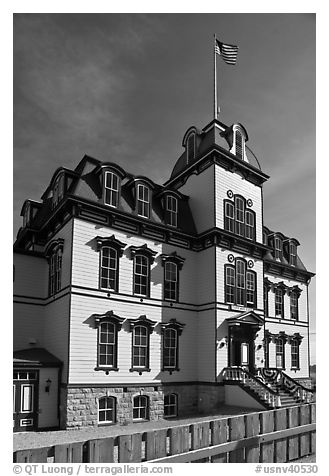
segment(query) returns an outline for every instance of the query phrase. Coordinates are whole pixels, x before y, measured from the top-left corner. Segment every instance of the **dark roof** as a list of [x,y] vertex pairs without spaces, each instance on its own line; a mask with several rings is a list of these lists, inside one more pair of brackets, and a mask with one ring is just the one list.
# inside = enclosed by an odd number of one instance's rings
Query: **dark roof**
[[15,366],[38,366],[36,367],[45,366],[58,367],[62,365],[62,362],[56,357],[45,349],[43,348],[30,348],[13,352],[13,361]]

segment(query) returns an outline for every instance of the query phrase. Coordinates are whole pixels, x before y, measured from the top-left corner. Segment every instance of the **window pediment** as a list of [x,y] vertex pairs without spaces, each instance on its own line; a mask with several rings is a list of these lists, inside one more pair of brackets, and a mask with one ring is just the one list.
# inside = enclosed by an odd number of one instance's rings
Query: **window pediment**
[[94,319],[97,326],[98,326],[104,322],[110,322],[116,325],[118,330],[120,330],[122,326],[122,322],[126,319],[119,316],[115,315],[113,311],[111,310],[105,313],[101,314],[93,314],[92,316]]
[[148,328],[150,333],[152,333],[157,322],[152,320],[148,319],[146,315],[142,315],[137,318],[139,319],[128,319],[128,320],[130,327],[130,331],[132,331],[135,327],[140,325],[144,326]]
[[55,253],[59,250],[63,251],[64,243],[64,239],[60,238],[57,238],[59,239],[50,242],[47,246],[45,250],[45,256],[48,260],[51,256],[51,255]]
[[176,251],[175,251],[170,254],[162,254],[160,255],[161,261],[162,266],[164,266],[166,262],[173,262],[176,264],[177,264],[179,270],[181,270],[184,262],[185,262],[185,258],[179,256]]
[[126,244],[126,243],[121,242],[117,239],[116,239],[114,235],[109,236],[111,237],[102,237],[98,236],[95,238],[97,245],[97,251],[100,251],[101,248],[107,246],[112,247],[117,250],[120,257],[121,257],[123,253],[123,249],[125,248]]
[[171,328],[176,330],[178,334],[180,336],[185,325],[186,324],[178,322],[175,318],[171,318],[169,322],[165,323],[160,323],[160,325],[162,333],[165,331],[163,330],[169,329]]
[[145,244],[141,246],[131,246],[128,248],[130,252],[130,259],[132,259],[137,255],[143,255],[149,258],[150,264],[153,264],[154,260],[154,258],[157,253],[158,252],[154,251],[147,246],[147,244]]

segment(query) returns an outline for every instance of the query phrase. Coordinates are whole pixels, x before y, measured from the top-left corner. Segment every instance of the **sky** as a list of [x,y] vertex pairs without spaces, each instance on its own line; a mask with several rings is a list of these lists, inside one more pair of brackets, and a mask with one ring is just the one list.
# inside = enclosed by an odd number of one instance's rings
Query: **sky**
[[[14,14],[13,72],[14,106],[14,149],[13,172],[14,238],[21,223],[20,211],[25,198],[39,200],[57,167],[75,168],[85,153],[103,161],[113,161],[134,174],[145,175],[160,184],[167,180],[177,159],[182,151],[182,139],[185,132],[192,124],[202,129],[213,117],[213,33],[222,41],[239,46],[237,66],[229,66],[218,60],[218,90],[221,121],[228,125],[238,121],[245,126],[249,136],[248,144],[259,160],[262,170],[272,177],[264,185],[264,225],[300,240],[299,254],[308,270],[315,272],[315,97],[316,90],[315,14],[292,13],[204,14],[104,14]],[[311,362],[315,362],[315,278],[310,286],[311,339],[312,345]]]

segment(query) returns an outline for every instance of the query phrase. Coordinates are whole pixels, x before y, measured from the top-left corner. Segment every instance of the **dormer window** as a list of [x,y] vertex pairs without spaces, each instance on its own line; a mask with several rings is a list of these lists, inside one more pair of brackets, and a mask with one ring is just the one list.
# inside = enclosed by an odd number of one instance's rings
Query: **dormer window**
[[238,158],[243,159],[243,140],[242,135],[240,131],[236,130],[235,133],[235,154]]
[[282,241],[279,237],[275,237],[274,240],[274,255],[275,259],[282,259]]
[[149,218],[150,216],[150,191],[148,187],[142,184],[138,184],[137,187],[137,211],[138,215],[145,218]]
[[62,199],[64,195],[64,178],[62,174],[57,178],[57,179],[54,185],[53,192],[53,199],[52,204],[54,209],[57,205]]
[[171,226],[176,227],[177,227],[177,219],[178,207],[178,203],[176,198],[172,196],[167,196],[166,199],[166,223]]
[[292,266],[296,266],[297,262],[297,248],[295,243],[291,242],[289,244],[289,264]]
[[109,206],[114,207],[118,207],[119,203],[119,179],[118,175],[110,171],[106,171],[105,173],[104,186],[104,203]]
[[234,154],[238,159],[249,162],[246,156],[245,146],[245,142],[248,140],[248,136],[246,131],[244,127],[240,124],[236,124],[229,130],[233,132],[232,136],[231,134],[230,143],[231,147],[230,151],[233,155]]
[[187,164],[189,164],[191,160],[193,160],[195,157],[195,137],[196,139],[195,133],[191,133],[188,138],[187,143]]
[[27,202],[25,208],[23,218],[23,227],[24,227],[28,226],[30,221],[31,215],[31,207],[30,202]]

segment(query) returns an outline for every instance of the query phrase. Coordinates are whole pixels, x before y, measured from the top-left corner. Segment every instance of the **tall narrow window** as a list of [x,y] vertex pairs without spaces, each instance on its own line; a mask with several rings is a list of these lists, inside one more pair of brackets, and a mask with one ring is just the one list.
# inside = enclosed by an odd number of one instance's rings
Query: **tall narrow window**
[[225,271],[225,302],[227,303],[234,304],[235,302],[235,267],[231,266],[226,266]]
[[294,369],[299,369],[300,365],[299,360],[299,342],[295,339],[291,341],[291,368]]
[[235,233],[241,236],[244,236],[244,232],[245,212],[245,206],[244,201],[243,199],[239,197],[235,197]]
[[56,293],[61,290],[62,265],[63,243],[63,239],[59,239],[56,241],[49,244],[45,253],[48,259],[49,267],[49,295],[52,296]]
[[268,317],[268,288],[266,285],[263,287],[264,301],[264,316],[267,317]]
[[284,296],[282,288],[276,288],[275,293],[275,316],[283,318],[284,316]]
[[282,259],[282,241],[280,238],[276,237],[274,239],[274,249],[275,259]]
[[256,278],[255,273],[251,271],[247,271],[246,274],[246,303],[247,307],[253,307],[251,308],[257,307],[256,298]]
[[233,203],[229,201],[225,201],[225,207],[224,224],[224,228],[228,231],[234,233],[234,222],[235,224],[234,215],[234,205]]
[[298,320],[298,295],[296,292],[292,291],[290,295],[290,309],[291,319]]
[[137,211],[138,215],[142,217],[149,218],[150,216],[150,192],[149,188],[141,184],[138,184],[137,189]]
[[53,195],[52,204],[53,208],[61,201],[64,195],[64,184],[63,175],[60,175],[55,182],[53,190]]
[[169,261],[167,261],[164,266],[164,299],[173,301],[177,301],[178,295],[178,267],[176,263]]
[[133,357],[132,355],[133,361],[133,368],[136,369],[142,368],[143,369],[148,368],[149,364],[149,332],[148,328],[142,325],[136,325],[133,330]]
[[243,140],[242,135],[240,131],[236,130],[235,133],[235,154],[238,158],[243,159]]
[[278,338],[276,342],[276,367],[279,369],[283,369],[285,366],[284,343],[283,339],[282,338]]
[[193,133],[189,135],[187,142],[187,163],[194,159],[195,155],[195,134]]
[[178,343],[178,339],[177,330],[172,328],[164,329],[163,338],[163,366],[164,370],[173,370],[177,368],[177,361]]
[[167,417],[176,417],[178,414],[178,406],[177,401],[178,399],[177,394],[173,393],[172,394],[168,394],[164,396],[164,416]]
[[289,242],[289,264],[292,266],[296,266],[297,262],[297,249],[296,244],[291,242],[290,244]]
[[99,327],[99,334],[98,357],[98,363],[99,367],[116,367],[117,357],[117,333],[116,324],[109,322],[102,322]]
[[101,248],[101,252],[100,281],[100,287],[116,291],[118,290],[117,281],[118,283],[118,255],[117,250],[111,247],[105,246]]
[[239,305],[245,305],[245,262],[237,258],[236,263],[236,304]]
[[269,368],[269,339],[265,339],[264,342],[264,366],[265,368]]
[[250,210],[246,210],[245,217],[246,218],[245,225],[245,236],[247,239],[254,240],[255,238],[255,223],[254,212]]
[[149,296],[149,283],[150,285],[149,278],[149,260],[147,256],[137,254],[134,258],[134,294],[138,295]]
[[113,397],[101,397],[98,401],[98,424],[101,425],[111,424],[115,423],[116,419],[116,399]]
[[119,178],[115,173],[108,171],[106,173],[105,171],[105,176],[104,193],[105,191],[104,200],[105,204],[114,207],[118,207],[119,203]]
[[148,415],[148,399],[145,395],[140,395],[133,398],[133,420],[138,421],[142,420],[146,420],[149,418]]
[[175,227],[177,227],[177,215],[178,211],[177,200],[175,197],[171,196],[167,196],[166,199],[166,221],[168,225]]

